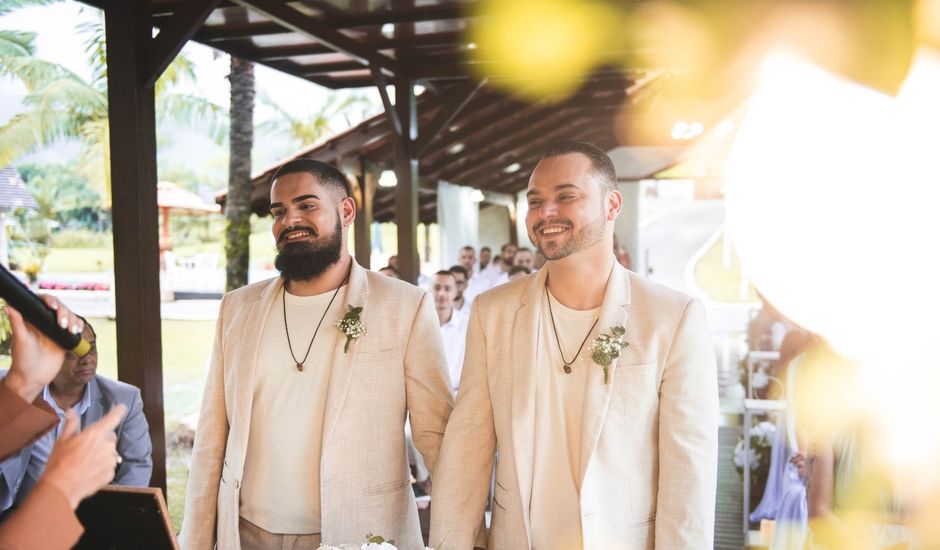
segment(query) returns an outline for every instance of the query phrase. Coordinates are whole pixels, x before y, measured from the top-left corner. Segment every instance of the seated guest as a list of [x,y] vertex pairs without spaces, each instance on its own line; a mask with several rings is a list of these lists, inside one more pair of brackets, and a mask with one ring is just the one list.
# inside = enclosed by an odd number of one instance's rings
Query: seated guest
[[451,381],[452,388],[455,392],[459,384],[465,349],[467,327],[469,317],[455,307],[454,300],[457,294],[457,284],[455,274],[451,271],[439,271],[432,276],[430,290],[434,299],[435,307],[438,316],[444,349]]
[[524,266],[517,265],[512,267],[509,272],[509,280],[514,280],[525,276],[531,274],[531,270]]
[[[48,466],[30,496],[0,526],[0,548],[39,548],[50,550],[72,548],[84,531],[73,511],[83,499],[93,494],[113,478],[119,457],[115,445],[115,430],[126,409],[119,404],[100,420],[79,433],[77,416],[71,410],[49,459]],[[12,333],[12,364],[9,373],[0,382],[0,461],[7,458],[58,424],[58,417],[39,396],[61,367],[65,352],[51,340],[26,324],[20,314],[6,305]],[[61,327],[71,327],[71,333],[78,334],[83,329],[78,318],[51,296],[43,296],[43,300],[54,310]]]
[[152,470],[151,447],[148,424],[143,413],[140,392],[136,387],[120,382],[110,380],[96,374],[97,360],[96,336],[90,324],[86,321],[81,335],[91,344],[90,352],[80,359],[73,352],[68,352],[57,375],[41,392],[43,399],[59,417],[56,427],[0,464],[0,510],[6,510],[15,503],[19,504],[36,484],[44,470],[54,443],[63,428],[67,411],[73,410],[79,419],[79,427],[90,426],[118,404],[124,404],[129,411],[117,428],[117,450],[123,460],[115,473],[114,484],[145,487],[149,484]]
[[456,283],[456,296],[453,303],[455,309],[469,316],[472,300],[468,295],[468,271],[461,265],[454,265],[449,270],[455,279]]

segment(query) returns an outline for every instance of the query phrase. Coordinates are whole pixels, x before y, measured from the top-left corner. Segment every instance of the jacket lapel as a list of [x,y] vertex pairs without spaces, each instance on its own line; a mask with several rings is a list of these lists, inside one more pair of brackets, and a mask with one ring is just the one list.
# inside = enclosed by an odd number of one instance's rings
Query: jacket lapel
[[[344,351],[346,336],[341,334],[336,339],[336,344],[333,355],[327,399],[323,435],[323,442],[328,439],[337,422],[347,395],[359,346],[357,340],[351,343],[348,353]],[[352,263],[346,295],[346,302],[339,304],[344,314],[347,310],[347,304],[363,308],[361,316],[367,331],[369,327],[368,321],[370,312],[367,305],[369,289],[367,271],[352,259]],[[337,330],[333,327],[323,327],[327,330]],[[373,322],[380,322],[376,317]]]
[[91,425],[102,417],[108,406],[104,397],[100,390],[97,380],[97,375],[90,380],[86,386],[86,391],[89,395],[89,407],[85,413],[81,418],[81,429],[85,429],[86,427]]
[[539,325],[541,314],[541,298],[548,269],[542,269],[532,279],[522,298],[522,302],[516,313],[512,329],[510,366],[512,373],[511,418],[510,424],[518,485],[521,493],[522,511],[527,536],[530,540],[530,529],[529,510],[533,477],[534,451],[536,377],[536,360],[540,334]]
[[270,281],[259,297],[251,306],[243,322],[240,341],[236,355],[240,363],[232,374],[232,378],[226,378],[226,383],[233,379],[235,383],[235,393],[233,405],[234,418],[230,419],[233,433],[239,437],[238,445],[241,455],[240,464],[244,459],[247,447],[254,391],[254,374],[260,350],[264,327],[270,311],[283,288],[283,281],[279,276]]
[[[588,465],[601,433],[607,413],[611,397],[618,359],[614,359],[608,369],[609,377],[608,384],[604,383],[602,367],[592,362],[591,366],[592,372],[586,389],[583,415],[581,457],[581,480],[583,481]],[[610,276],[599,316],[596,334],[609,333],[612,327],[618,325],[626,327],[630,297],[629,276],[627,270],[615,261]],[[629,342],[629,333],[624,338]]]

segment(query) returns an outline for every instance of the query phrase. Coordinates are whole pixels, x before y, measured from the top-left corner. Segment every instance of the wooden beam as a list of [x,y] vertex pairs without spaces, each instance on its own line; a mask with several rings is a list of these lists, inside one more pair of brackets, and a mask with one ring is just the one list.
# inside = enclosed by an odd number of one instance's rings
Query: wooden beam
[[373,80],[381,98],[386,115],[396,135],[400,137],[404,136],[403,124],[400,113],[391,102],[387,91],[388,85],[384,74],[376,67],[372,67],[371,71]]
[[593,109],[586,111],[572,107],[562,107],[556,112],[543,110],[517,119],[509,119],[506,124],[494,128],[493,138],[477,140],[452,158],[446,158],[432,166],[422,167],[424,172],[430,177],[452,181],[468,167],[478,166],[497,157],[500,151],[506,152],[529,143],[543,136],[546,131],[557,131],[574,122],[592,121],[596,124],[609,124],[619,105],[602,109]]
[[493,127],[493,131],[482,138],[468,145],[458,154],[451,158],[444,157],[432,166],[423,167],[425,173],[432,174],[438,179],[453,181],[469,167],[477,167],[484,163],[493,161],[495,158],[527,143],[531,140],[542,135],[545,130],[558,129],[558,120],[564,117],[566,110],[562,109],[560,113],[548,115],[543,112],[535,112],[523,117],[507,119],[505,124]]
[[162,27],[157,36],[152,39],[152,45],[149,51],[145,82],[145,86],[152,86],[185,45],[195,34],[221,0],[191,0],[178,7],[168,24]]
[[148,50],[153,46],[150,1],[104,0],[105,16],[110,144],[110,169],[112,185],[113,245],[115,258],[121,258],[114,264],[118,378],[141,389],[144,413],[148,421],[152,446],[153,471],[150,483],[166,492],[166,474],[160,302],[160,274],[159,270],[156,147],[154,88],[145,84],[145,74],[150,67]]
[[449,101],[441,106],[434,118],[428,123],[419,129],[419,138],[415,147],[415,155],[420,158],[437,135],[453,121],[481,88],[485,85],[485,79],[478,82],[469,82],[458,85],[456,89],[448,91]]
[[[381,37],[371,37],[363,38],[361,42],[370,47],[380,49],[398,49],[403,47],[416,48],[430,47],[453,44],[459,44],[462,40],[462,34],[454,32],[420,34],[410,39]],[[288,59],[294,56],[327,54],[336,53],[335,50],[321,43],[310,43],[306,44],[295,44],[280,46],[256,47],[258,51],[257,59],[265,61],[269,60]],[[234,46],[244,46],[239,43],[231,44],[236,40],[241,41],[246,39],[240,38],[233,40],[220,40],[214,43],[213,47],[225,50],[230,44]],[[201,35],[197,34],[197,39],[202,39]]]
[[395,80],[396,101],[394,108],[401,125],[402,132],[398,135],[395,159],[395,170],[397,178],[396,197],[396,215],[399,269],[403,279],[414,284],[418,281],[419,269],[416,232],[418,220],[418,163],[414,154],[414,141],[417,135],[416,101],[413,83],[408,77],[399,75]]
[[213,25],[201,28],[194,37],[201,42],[209,43],[222,40],[242,39],[273,34],[281,34],[289,32],[289,30],[274,22],[268,21],[262,22],[238,23],[232,23],[221,25]]
[[375,194],[379,173],[375,167],[368,165],[364,162],[360,162],[361,168],[359,176],[361,203],[357,205],[358,209],[355,224],[355,256],[358,263],[367,269],[371,269],[372,235],[373,210]]
[[330,16],[324,18],[325,22],[336,28],[345,28],[383,25],[387,23],[397,24],[402,23],[412,23],[426,21],[438,21],[464,18],[469,14],[456,3],[446,3],[419,7],[398,8],[387,10],[372,10],[359,13],[334,17]]
[[321,20],[306,15],[276,0],[233,0],[238,4],[244,7],[252,9],[291,31],[296,32],[317,40],[329,46],[339,52],[348,55],[363,65],[369,67],[378,67],[395,75],[404,73],[399,62],[366,46],[342,33],[330,24]]
[[340,72],[352,70],[358,70],[363,68],[361,64],[353,60],[346,61],[322,63],[302,64],[298,64],[305,76],[314,76],[336,72]]
[[[508,154],[496,156],[490,161],[457,172],[445,178],[452,182],[477,187],[483,187],[475,178],[478,174],[492,173],[499,177],[501,173],[506,177],[510,176],[502,171],[505,166],[514,162],[522,163],[521,158],[525,158],[529,154],[538,154],[543,147],[556,140],[566,138],[586,127],[592,126],[597,123],[592,120],[575,121],[568,125],[560,124],[553,130],[546,131],[538,138],[530,142],[523,148],[518,149]],[[524,165],[519,170],[532,168]]]

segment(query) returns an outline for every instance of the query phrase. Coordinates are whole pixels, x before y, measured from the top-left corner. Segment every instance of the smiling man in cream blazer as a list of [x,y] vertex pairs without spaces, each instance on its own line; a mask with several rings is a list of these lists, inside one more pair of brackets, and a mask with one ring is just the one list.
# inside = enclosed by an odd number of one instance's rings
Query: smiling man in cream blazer
[[414,441],[432,472],[453,401],[433,301],[426,291],[359,267],[347,252],[348,230],[356,215],[345,177],[330,165],[306,159],[288,162],[274,177],[271,194],[272,231],[278,244],[277,267],[282,277],[250,285],[227,294],[222,300],[210,367],[195,442],[180,541],[183,550],[223,550],[281,548],[314,549],[320,544],[361,543],[369,531],[394,540],[402,550],[423,549],[405,448],[404,421],[409,414]]
[[[528,182],[527,233],[549,261],[540,272],[478,295],[472,309],[465,360],[456,407],[447,427],[435,475],[431,541],[447,536],[447,546],[460,550],[487,544],[480,523],[488,496],[495,449],[499,449],[488,542],[490,550],[653,549],[703,549],[712,547],[717,463],[718,400],[716,367],[702,304],[692,298],[643,279],[616,263],[612,254],[613,226],[623,204],[608,155],[588,144],[567,141],[548,149]],[[605,335],[611,343],[606,349],[595,349]]]

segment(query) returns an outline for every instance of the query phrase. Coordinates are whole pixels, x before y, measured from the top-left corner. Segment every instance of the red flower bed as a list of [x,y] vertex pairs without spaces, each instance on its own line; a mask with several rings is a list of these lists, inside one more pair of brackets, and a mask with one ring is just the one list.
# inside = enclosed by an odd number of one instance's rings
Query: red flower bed
[[98,291],[108,291],[111,286],[107,283],[84,282],[74,283],[68,283],[49,281],[39,281],[39,288],[43,290],[75,290]]

